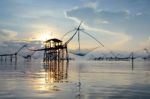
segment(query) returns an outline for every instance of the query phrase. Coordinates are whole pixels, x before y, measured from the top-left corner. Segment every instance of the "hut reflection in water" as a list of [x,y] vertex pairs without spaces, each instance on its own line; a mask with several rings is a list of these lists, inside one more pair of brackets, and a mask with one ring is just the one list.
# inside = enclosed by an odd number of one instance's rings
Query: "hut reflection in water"
[[44,63],[45,77],[47,83],[60,82],[68,81],[65,79],[67,79],[68,75],[68,61],[60,60],[52,60],[50,61],[45,61]]

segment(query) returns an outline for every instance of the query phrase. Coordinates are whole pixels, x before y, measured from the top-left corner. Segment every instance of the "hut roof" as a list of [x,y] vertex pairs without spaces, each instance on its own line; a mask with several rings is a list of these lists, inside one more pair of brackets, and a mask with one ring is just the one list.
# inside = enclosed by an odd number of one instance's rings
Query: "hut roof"
[[52,38],[54,39],[50,39],[44,42],[50,42],[51,41],[58,42],[62,42],[62,41],[56,38]]

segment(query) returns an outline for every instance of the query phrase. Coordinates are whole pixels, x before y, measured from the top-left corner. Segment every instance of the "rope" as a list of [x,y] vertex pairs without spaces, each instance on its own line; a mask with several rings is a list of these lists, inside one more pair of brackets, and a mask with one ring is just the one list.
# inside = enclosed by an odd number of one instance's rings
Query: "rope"
[[99,43],[103,48],[105,46],[98,40],[93,36],[86,32],[81,30],[81,31],[89,36]]

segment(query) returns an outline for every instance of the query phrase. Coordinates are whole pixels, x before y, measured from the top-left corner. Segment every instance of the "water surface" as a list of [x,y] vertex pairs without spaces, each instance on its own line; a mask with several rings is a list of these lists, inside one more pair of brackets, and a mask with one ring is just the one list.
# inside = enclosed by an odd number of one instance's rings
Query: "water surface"
[[[68,65],[65,62],[63,67],[57,68],[56,72],[54,68],[45,67],[44,62],[34,60],[30,62],[24,61],[18,62],[16,65],[12,63],[8,62],[7,63],[3,62],[0,63],[0,99],[150,99],[150,61],[137,61],[134,63],[134,67],[131,66],[131,62],[127,61],[74,61],[70,61]],[[60,66],[60,64],[56,64]],[[54,66],[55,67],[56,63]]]

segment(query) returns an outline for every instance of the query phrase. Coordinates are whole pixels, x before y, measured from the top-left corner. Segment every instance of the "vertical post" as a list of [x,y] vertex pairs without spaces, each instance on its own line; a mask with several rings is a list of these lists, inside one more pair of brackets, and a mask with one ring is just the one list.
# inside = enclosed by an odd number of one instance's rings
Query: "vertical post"
[[[69,61],[67,61],[65,65],[66,65],[65,78],[69,77],[68,76],[68,71],[69,65]],[[63,64],[64,66],[64,63]]]
[[3,57],[1,55],[1,61],[3,61]]
[[43,62],[45,62],[46,58],[46,50],[44,50]]
[[78,38],[79,50],[80,52],[80,33],[78,29]]
[[132,51],[131,55],[132,67],[132,71],[134,68],[134,55]]
[[58,75],[58,79],[62,79],[60,78],[62,75],[60,71],[60,66],[61,68],[60,63],[60,49],[58,47],[58,52],[57,53],[58,57],[57,62],[57,68],[58,66],[57,71]]
[[62,50],[62,58],[61,58],[64,62],[64,47]]
[[10,57],[10,61],[12,62],[12,54]]
[[69,56],[67,46],[67,44],[65,48],[66,50],[66,56],[68,62],[69,60]]
[[15,64],[17,64],[17,54],[15,54]]
[[5,63],[7,59],[7,56],[5,56]]

